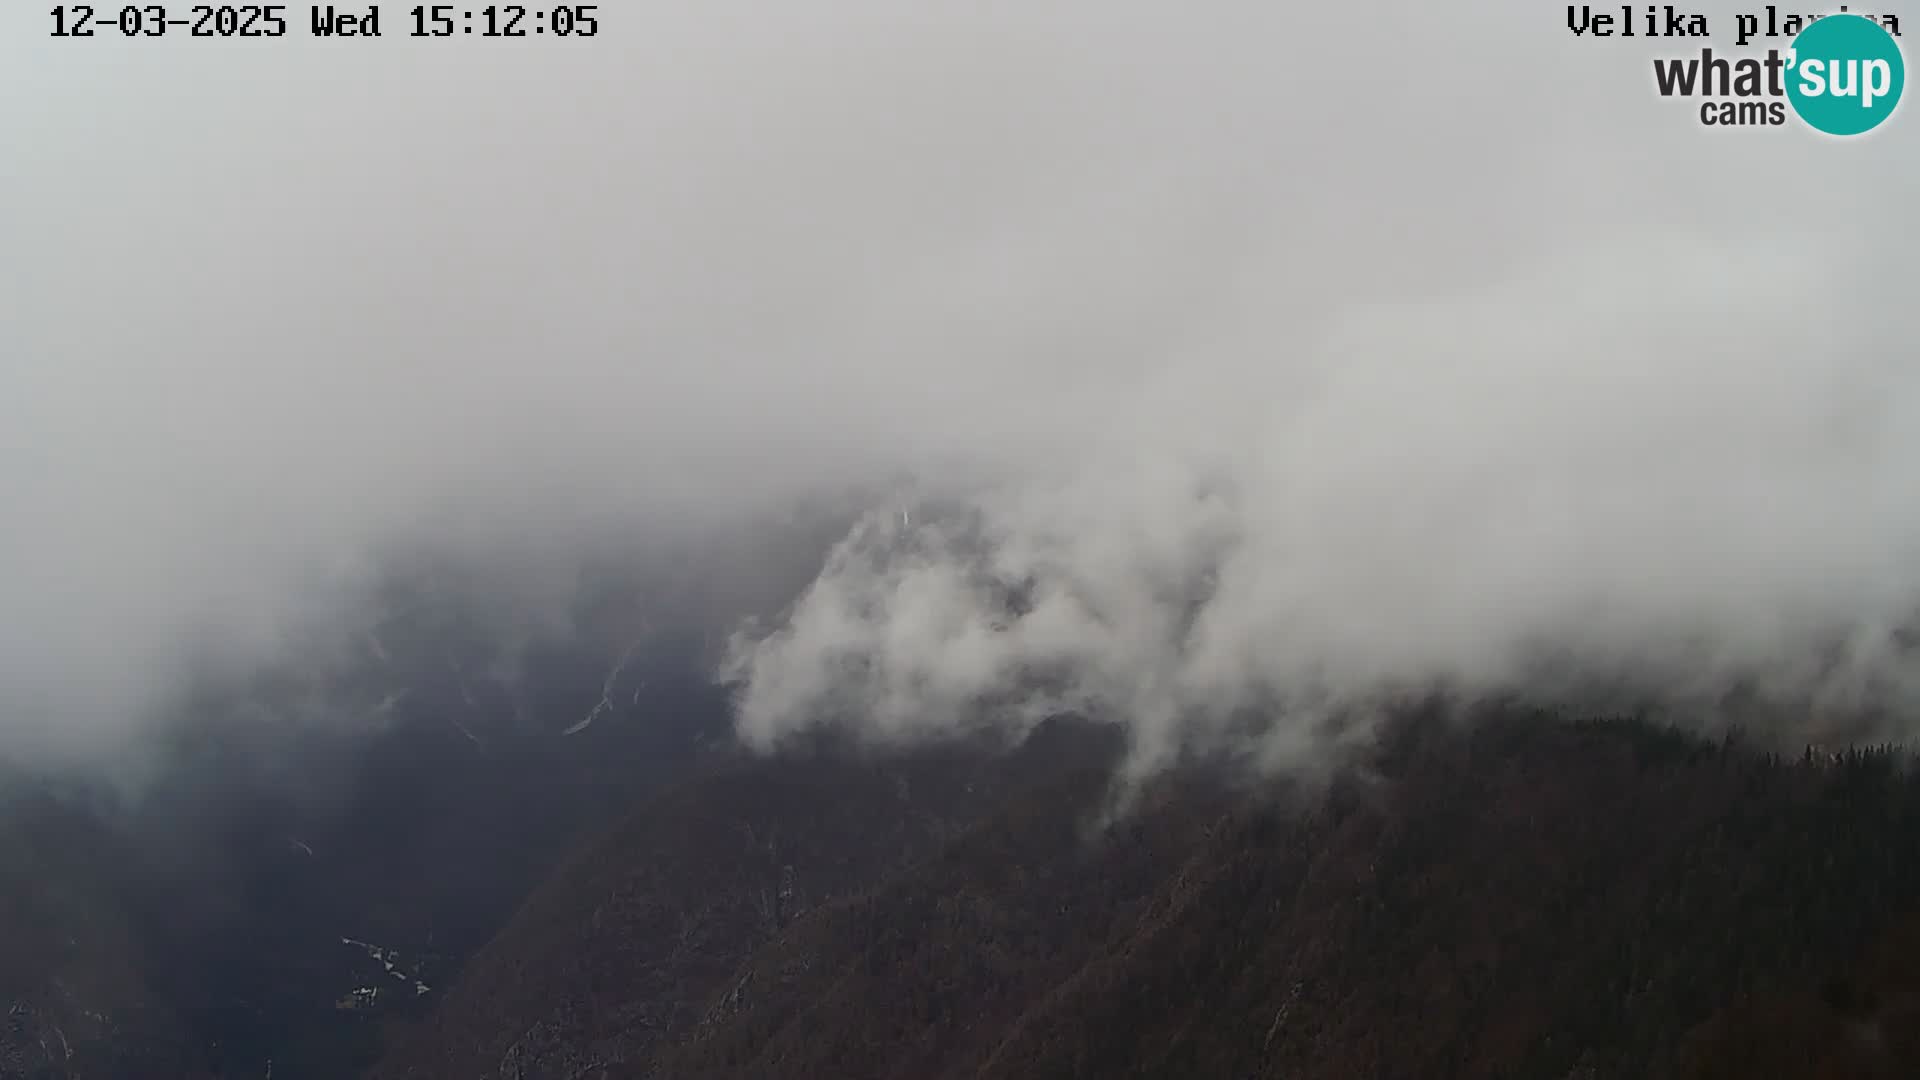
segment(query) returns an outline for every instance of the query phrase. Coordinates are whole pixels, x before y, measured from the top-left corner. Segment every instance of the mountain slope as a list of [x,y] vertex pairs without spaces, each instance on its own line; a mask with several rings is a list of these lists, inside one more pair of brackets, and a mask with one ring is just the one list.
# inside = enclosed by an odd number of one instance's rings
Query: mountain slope
[[395,600],[393,617],[259,671],[203,680],[173,713],[118,749],[113,769],[0,762],[0,1077],[192,1076],[332,1080],[360,1073],[381,1056],[386,1022],[426,1011],[467,957],[496,933],[568,849],[712,751],[701,749],[726,723],[725,693],[704,676],[701,631],[652,625],[671,615],[653,594],[590,594],[595,609],[537,634],[461,593],[423,589]]
[[[1741,1003],[1806,993],[1849,962],[1891,919],[1920,908],[1920,784],[1888,753],[1780,760],[1727,743],[1710,745],[1632,723],[1575,725],[1511,714],[1456,733],[1437,723],[1410,724],[1382,746],[1367,781],[1340,781],[1323,799],[1286,803],[1197,775],[1170,778],[1109,830],[1084,828],[1102,805],[1102,765],[1057,771],[979,811],[965,830],[931,851],[940,830],[898,822],[916,841],[875,843],[877,821],[926,813],[819,760],[820,779],[761,796],[767,821],[800,821],[807,866],[838,859],[848,871],[789,922],[750,924],[753,892],[776,888],[776,862],[720,840],[722,819],[748,795],[741,788],[686,789],[561,872],[477,961],[428,1027],[380,1076],[597,1077],[1382,1077],[1629,1077],[1711,1074],[1715,1028],[1739,1027]],[[695,963],[671,949],[668,912],[693,910],[718,933]],[[755,766],[760,786],[793,762]]]
[[894,870],[927,859],[1012,793],[1077,773],[1069,783],[1095,793],[1118,747],[1100,733],[1078,730],[1045,733],[1004,761],[981,747],[957,746],[889,761],[830,752],[731,765],[667,791],[575,855],[532,897],[501,936],[474,958],[431,1019],[406,1035],[375,1077],[531,1077],[596,1075],[595,1069],[638,1069],[658,1048],[691,1031],[740,964],[809,912],[857,892]]
[[134,853],[72,799],[0,768],[0,1080],[78,1076],[196,1076],[197,1056],[183,1019],[143,970],[139,932],[124,873]]

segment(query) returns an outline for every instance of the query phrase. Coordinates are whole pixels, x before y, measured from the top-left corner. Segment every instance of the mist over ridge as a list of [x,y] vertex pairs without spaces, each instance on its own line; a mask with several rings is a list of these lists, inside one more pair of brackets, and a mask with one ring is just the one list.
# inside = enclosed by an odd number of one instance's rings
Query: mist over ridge
[[[762,749],[824,724],[911,739],[982,721],[1018,728],[1053,710],[1089,711],[1130,727],[1142,767],[1225,738],[1248,708],[1279,716],[1252,752],[1280,769],[1326,754],[1313,719],[1390,694],[1441,685],[1467,696],[1602,682],[1687,709],[1738,699],[1905,736],[1915,690],[1905,633],[1920,602],[1920,382],[1904,288],[1918,231],[1906,200],[1920,165],[1900,125],[1859,143],[1701,129],[1658,108],[1641,57],[1659,42],[1571,40],[1554,9],[1387,4],[1355,17],[1231,2],[1204,19],[1143,3],[913,13],[847,0],[798,12],[656,12],[594,40],[480,52],[396,40],[361,49],[150,49],[108,41],[78,60],[23,32],[4,60],[20,87],[0,109],[9,142],[36,148],[0,169],[1,311],[0,750],[88,755],[143,730],[205,672],[308,663],[380,616],[377,585],[402,550],[467,563],[510,621],[568,621],[584,567],[607,559],[701,568],[707,617],[759,614],[716,673],[736,687],[739,735]],[[831,549],[816,520],[858,519]],[[834,506],[795,525],[792,506]]]

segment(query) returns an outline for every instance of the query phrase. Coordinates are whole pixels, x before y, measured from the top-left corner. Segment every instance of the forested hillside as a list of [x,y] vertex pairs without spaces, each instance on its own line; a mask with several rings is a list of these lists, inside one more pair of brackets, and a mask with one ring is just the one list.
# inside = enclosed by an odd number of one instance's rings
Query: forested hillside
[[[1392,732],[1369,762],[1320,789],[1242,783],[1198,768],[1157,781],[1129,814],[1101,827],[1108,747],[1071,725],[1051,732],[992,800],[967,797],[972,778],[997,775],[959,752],[909,783],[899,765],[773,760],[680,790],[607,837],[554,878],[478,960],[426,1028],[407,1033],[381,1076],[596,1077],[1650,1077],[1857,1075],[1833,1069],[1891,1067],[1918,950],[1868,947],[1920,908],[1920,782],[1891,750],[1770,754],[1732,738],[1710,743],[1634,721],[1582,722],[1507,712],[1464,728],[1414,720]],[[1740,1057],[1756,1024],[1769,1039],[1763,1061]]]

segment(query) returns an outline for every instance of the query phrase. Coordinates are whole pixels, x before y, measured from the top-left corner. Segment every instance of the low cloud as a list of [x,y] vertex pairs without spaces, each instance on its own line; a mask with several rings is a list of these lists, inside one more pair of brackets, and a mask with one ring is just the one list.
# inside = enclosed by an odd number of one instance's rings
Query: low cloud
[[1270,714],[1256,752],[1288,765],[1326,748],[1307,735],[1331,714],[1418,693],[1567,695],[1610,688],[1625,700],[1712,711],[1732,696],[1812,711],[1803,721],[1915,701],[1908,642],[1920,575],[1912,556],[1920,525],[1906,477],[1918,451],[1913,375],[1899,360],[1898,335],[1835,339],[1834,328],[1884,322],[1874,306],[1829,291],[1830,262],[1772,244],[1703,252],[1682,239],[1647,234],[1541,264],[1495,287],[1354,308],[1316,346],[1274,357],[1275,375],[1301,389],[1267,400],[1265,417],[1202,451],[1144,441],[1092,450],[968,496],[964,513],[921,521],[885,510],[844,541],[784,625],[738,638],[729,674],[740,682],[742,732],[762,746],[814,724],[856,723],[888,737],[936,733],[989,718],[1018,727],[1060,710],[1124,719],[1149,760],[1216,744],[1252,711]]
[[[453,550],[532,608],[576,586],[579,566],[610,551],[700,546],[715,578],[765,571],[767,541],[796,501],[896,489],[831,553],[809,591],[735,643],[740,732],[760,746],[824,723],[908,738],[979,721],[1020,725],[1053,706],[1097,708],[1134,726],[1143,762],[1224,738],[1248,709],[1329,710],[1400,687],[1504,688],[1547,669],[1637,680],[1688,699],[1739,686],[1846,707],[1907,700],[1898,633],[1920,595],[1920,516],[1904,473],[1920,456],[1920,392],[1902,294],[1915,234],[1907,121],[1853,144],[1790,129],[1712,131],[1652,91],[1648,40],[1574,40],[1556,9],[1414,5],[1300,12],[1236,2],[1202,12],[1144,3],[927,11],[848,0],[797,11],[604,12],[594,41],[91,42],[83,55],[27,30],[8,35],[5,168],[1,330],[0,737],[85,743],[117,739],[212,657],[241,668],[306,648],[308,627],[351,624],[396,551]],[[1281,725],[1260,752],[1291,762],[1324,747],[1311,726]]]

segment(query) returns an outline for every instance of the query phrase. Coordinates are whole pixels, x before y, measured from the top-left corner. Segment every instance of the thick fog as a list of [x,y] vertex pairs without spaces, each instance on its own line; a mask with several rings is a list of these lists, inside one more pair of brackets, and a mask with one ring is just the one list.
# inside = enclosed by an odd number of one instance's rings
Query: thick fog
[[[318,627],[350,624],[371,575],[398,551],[444,548],[481,561],[504,589],[560,590],[587,553],[773,526],[796,500],[885,491],[799,600],[742,633],[721,676],[737,683],[740,733],[758,747],[825,722],[898,738],[1082,707],[1135,727],[1143,764],[1223,738],[1247,709],[1269,716],[1256,750],[1276,764],[1312,759],[1328,712],[1434,686],[1493,693],[1553,677],[1708,703],[1734,689],[1821,716],[1910,700],[1899,630],[1920,602],[1920,381],[1912,300],[1917,164],[1911,107],[1864,139],[1828,140],[1799,127],[1716,130],[1654,92],[1647,56],[1697,51],[1700,42],[1574,39],[1561,8],[1532,4],[833,3],[603,6],[594,40],[405,41],[405,6],[384,4],[382,41],[191,41],[49,40],[43,13],[8,12],[0,87],[0,739],[90,744],[122,738],[205,663],[265,663]],[[1731,48],[1732,8],[1722,8],[1714,44]]]

